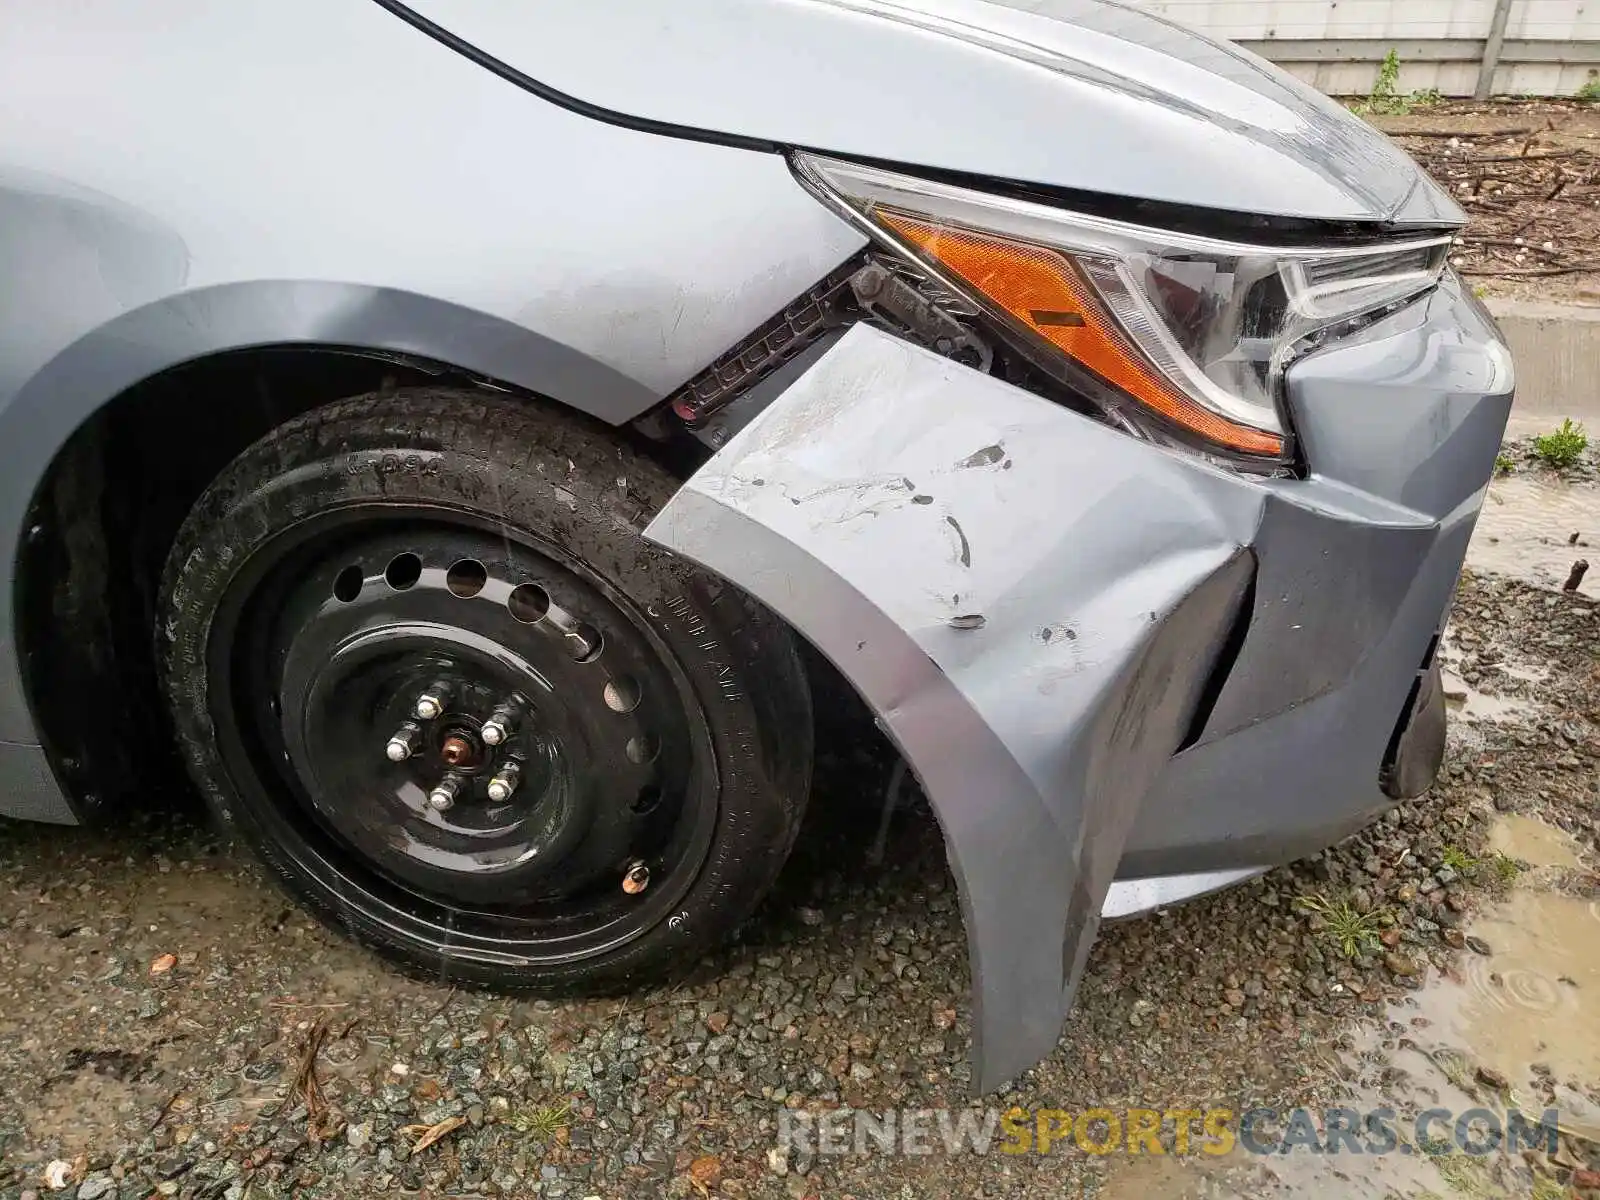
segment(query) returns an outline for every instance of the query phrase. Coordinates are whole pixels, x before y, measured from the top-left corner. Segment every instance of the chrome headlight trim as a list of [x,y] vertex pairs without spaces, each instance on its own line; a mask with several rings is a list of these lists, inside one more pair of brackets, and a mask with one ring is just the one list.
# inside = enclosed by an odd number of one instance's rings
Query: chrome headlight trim
[[[1258,457],[1287,458],[1289,432],[1279,404],[1283,374],[1298,348],[1319,331],[1392,308],[1434,288],[1445,266],[1454,234],[1321,245],[1276,246],[1172,232],[819,155],[798,152],[792,162],[804,186],[879,242],[908,257],[991,316],[1030,352],[1058,362],[1091,399],[1124,417],[1139,409],[1209,446]],[[1027,299],[1057,291],[1046,311],[1028,308]]]

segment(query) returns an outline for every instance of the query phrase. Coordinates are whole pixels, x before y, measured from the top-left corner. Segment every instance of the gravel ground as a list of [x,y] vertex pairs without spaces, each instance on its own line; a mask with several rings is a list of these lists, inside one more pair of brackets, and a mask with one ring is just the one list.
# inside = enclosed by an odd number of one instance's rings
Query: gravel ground
[[[1116,1192],[1120,1162],[1069,1156],[845,1157],[802,1163],[771,1153],[778,1107],[967,1108],[967,968],[959,910],[936,829],[919,805],[897,816],[882,869],[865,861],[887,762],[876,744],[855,744],[823,764],[814,814],[776,895],[740,941],[678,985],[619,1000],[555,1004],[470,992],[401,976],[299,914],[256,870],[217,843],[180,796],[157,798],[145,817],[99,831],[0,825],[0,1197],[46,1192],[49,1171],[79,1198],[416,1195],[832,1197],[1190,1195],[1184,1183]],[[1037,1107],[1305,1104],[1347,1083],[1328,1047],[1352,1045],[1360,1018],[1381,1028],[1389,1005],[1472,951],[1461,926],[1496,878],[1447,866],[1447,849],[1482,857],[1491,822],[1512,807],[1538,816],[1596,847],[1600,704],[1594,602],[1468,575],[1456,607],[1451,664],[1475,690],[1512,697],[1537,692],[1538,714],[1517,722],[1457,723],[1442,785],[1334,850],[1224,894],[1104,931],[1059,1051],[997,1102]],[[1379,949],[1347,961],[1298,898],[1314,894],[1392,913]],[[1268,1193],[1274,1180],[1257,1166],[1239,1191]],[[1567,887],[1600,896],[1595,875],[1574,871]],[[1518,1187],[1532,1186],[1523,1163],[1507,1161]],[[1600,1103],[1593,1079],[1564,1081]],[[1542,683],[1528,682],[1527,662],[1549,668]]]

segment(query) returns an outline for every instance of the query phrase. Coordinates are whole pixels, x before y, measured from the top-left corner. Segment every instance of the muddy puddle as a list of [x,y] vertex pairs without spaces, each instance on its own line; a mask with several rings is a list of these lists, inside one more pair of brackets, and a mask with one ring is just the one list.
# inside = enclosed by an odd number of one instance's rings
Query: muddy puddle
[[1333,1083],[1309,1107],[1327,1146],[1324,1111],[1340,1105],[1361,1114],[1390,1109],[1398,1144],[1388,1153],[1247,1153],[1240,1147],[1224,1157],[1147,1157],[1116,1164],[1097,1195],[1105,1200],[1256,1200],[1261,1197],[1306,1196],[1383,1200],[1399,1197],[1521,1197],[1535,1194],[1524,1156],[1503,1153],[1434,1155],[1419,1143],[1418,1118],[1432,1108],[1450,1110],[1450,1122],[1427,1124],[1424,1139],[1450,1137],[1455,1117],[1475,1109],[1487,1115],[1474,1129],[1511,1129],[1513,1109],[1535,1124],[1552,1108],[1559,1112],[1557,1162],[1565,1153],[1567,1135],[1600,1140],[1600,1106],[1590,1099],[1600,1081],[1600,902],[1562,892],[1561,885],[1586,865],[1568,834],[1528,815],[1503,814],[1492,829],[1489,852],[1520,864],[1514,885],[1480,911],[1466,927],[1469,950],[1450,974],[1430,977],[1418,991],[1389,1007],[1381,1024],[1360,1025],[1343,1044],[1323,1050],[1322,1070]]
[[1584,483],[1567,483],[1553,476],[1516,474],[1495,479],[1489,486],[1466,560],[1471,569],[1507,574],[1540,586],[1561,589],[1576,561],[1583,560],[1593,565],[1576,590],[1587,596],[1600,598],[1600,487]]
[[1530,1083],[1530,1064],[1560,1059],[1558,1070],[1575,1072],[1582,1079],[1600,1078],[1600,916],[1594,902],[1554,893],[1518,889],[1503,906],[1474,922],[1474,933],[1495,951],[1490,957],[1473,956],[1464,960],[1463,978],[1425,992],[1417,1006],[1437,1032],[1456,1035],[1460,1043],[1474,1048],[1476,1058],[1519,1086]]
[[1535,714],[1535,706],[1530,702],[1519,698],[1490,694],[1473,687],[1447,667],[1442,672],[1446,703],[1451,715],[1478,721],[1507,722],[1525,719]]
[[1563,831],[1532,817],[1514,813],[1503,815],[1491,829],[1490,846],[1493,851],[1526,863],[1534,870],[1545,868],[1578,868],[1581,864],[1572,838]]
[[1484,908],[1468,929],[1490,953],[1464,956],[1458,978],[1440,979],[1394,1013],[1396,1018],[1422,1022],[1434,1040],[1470,1048],[1476,1062],[1505,1078],[1511,1090],[1532,1096],[1545,1079],[1570,1080],[1587,1087],[1600,1080],[1600,902],[1563,893],[1557,888],[1564,874],[1582,864],[1567,834],[1528,816],[1503,816],[1490,834],[1493,849],[1526,867],[1505,899]]
[[[1549,668],[1537,663],[1521,662],[1496,655],[1491,665],[1479,661],[1468,667],[1466,654],[1462,647],[1447,640],[1440,652],[1443,686],[1446,703],[1452,719],[1461,718],[1471,722],[1487,722],[1506,724],[1526,721],[1536,716],[1537,704],[1529,697],[1538,695],[1538,685],[1548,678]],[[1469,682],[1461,673],[1465,670],[1473,672],[1473,677],[1479,680],[1486,671],[1494,680],[1497,691],[1490,692]],[[1529,695],[1505,694],[1505,690]]]

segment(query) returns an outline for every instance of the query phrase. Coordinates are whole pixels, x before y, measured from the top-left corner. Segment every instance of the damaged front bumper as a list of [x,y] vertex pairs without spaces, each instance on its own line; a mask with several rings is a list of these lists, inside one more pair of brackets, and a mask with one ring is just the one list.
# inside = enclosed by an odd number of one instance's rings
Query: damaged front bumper
[[1221,885],[1335,841],[1433,778],[1444,737],[1432,653],[1510,408],[1511,364],[1491,320],[1451,277],[1432,295],[1293,367],[1287,401],[1309,470],[1304,480],[1246,477],[1144,442],[864,325],[856,326],[686,483],[650,525],[647,537],[718,572],[772,607],[828,656],[863,695],[922,783],[942,825],[966,920],[974,981],[974,1088],[988,1092],[1053,1049],[1101,919]]

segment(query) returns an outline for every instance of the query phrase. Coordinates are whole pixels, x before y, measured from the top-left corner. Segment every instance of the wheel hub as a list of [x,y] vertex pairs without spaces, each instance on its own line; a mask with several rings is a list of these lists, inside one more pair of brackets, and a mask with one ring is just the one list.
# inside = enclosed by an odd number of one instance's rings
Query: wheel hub
[[498,911],[537,912],[565,925],[581,914],[614,922],[629,907],[652,907],[679,874],[690,880],[706,831],[680,819],[694,761],[677,683],[654,646],[611,595],[560,565],[492,534],[450,526],[420,530],[414,525],[345,542],[296,573],[262,649],[278,669],[254,698],[281,741],[280,768],[319,822],[399,885],[428,896]]
[[472,769],[480,765],[483,749],[478,736],[464,728],[458,728],[445,736],[440,746],[440,756],[450,767],[458,769]]

